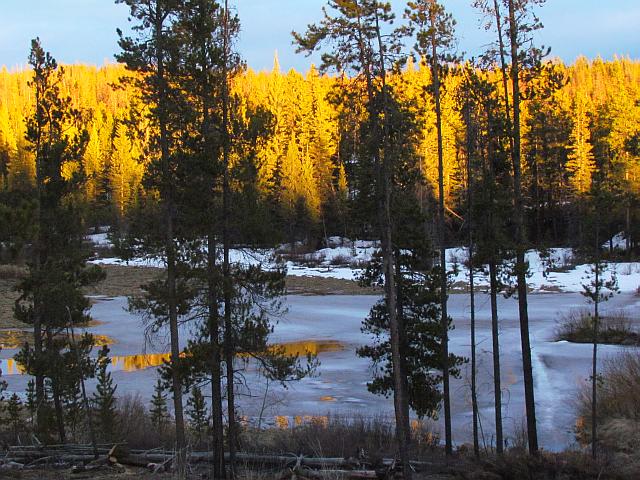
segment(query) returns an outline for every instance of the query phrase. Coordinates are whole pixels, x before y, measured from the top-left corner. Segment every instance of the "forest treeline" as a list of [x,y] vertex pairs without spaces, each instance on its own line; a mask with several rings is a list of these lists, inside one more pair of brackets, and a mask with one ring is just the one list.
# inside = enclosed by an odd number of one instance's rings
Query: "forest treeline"
[[[527,88],[522,117],[523,181],[531,240],[535,244],[580,246],[579,211],[582,196],[589,191],[594,173],[605,172],[617,199],[606,220],[608,237],[622,231],[634,246],[638,235],[637,208],[640,174],[640,62],[622,58],[609,61],[580,58],[570,67],[554,60]],[[321,74],[313,66],[305,75],[296,71],[282,72],[276,58],[272,72],[255,72],[249,69],[233,79],[232,88],[244,111],[260,111],[271,133],[255,147],[256,183],[263,215],[274,228],[241,240],[266,244],[276,241],[308,240],[319,243],[327,235],[368,236],[367,226],[357,220],[358,167],[354,148],[358,129],[357,113],[339,109],[331,97],[339,84],[349,79]],[[129,211],[142,203],[145,193],[143,178],[146,166],[144,116],[133,116],[131,103],[134,96],[131,86],[120,81],[130,73],[120,64],[102,66],[66,65],[60,92],[70,97],[73,107],[79,109],[89,137],[86,150],[76,166],[87,176],[81,194],[90,207],[89,225],[124,225]],[[0,73],[0,178],[4,197],[18,196],[34,188],[36,163],[25,142],[26,117],[33,108],[33,96],[27,84],[32,74],[30,70],[8,72],[5,67]],[[456,66],[444,79],[442,100],[444,172],[444,191],[449,223],[449,243],[460,241],[465,193],[465,128],[463,104],[469,95],[468,68]],[[391,78],[399,97],[413,108],[420,126],[418,134],[420,167],[427,182],[421,194],[425,202],[434,202],[437,196],[438,162],[434,104],[427,92],[431,82],[431,69],[423,62],[411,62]],[[3,217],[2,235],[10,235],[18,219]],[[489,82],[499,83],[499,71],[475,71]]]

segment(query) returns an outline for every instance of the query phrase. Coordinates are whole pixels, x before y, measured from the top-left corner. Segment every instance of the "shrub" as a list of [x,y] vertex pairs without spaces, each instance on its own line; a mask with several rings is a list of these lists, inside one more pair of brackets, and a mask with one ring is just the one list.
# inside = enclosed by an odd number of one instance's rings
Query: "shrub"
[[[263,430],[248,428],[241,435],[242,451],[266,454],[276,454],[286,452],[296,452],[307,456],[320,457],[358,457],[362,452],[370,459],[393,457],[396,453],[394,424],[383,417],[365,417],[359,416],[352,418],[335,416],[311,417],[302,422],[297,418],[292,427],[281,425],[286,428],[274,428]],[[412,427],[414,438],[412,445],[416,454],[434,449],[440,439],[428,425],[421,422],[413,422]]]
[[[600,317],[600,322],[598,334],[598,343],[603,344],[628,345],[636,345],[640,344],[640,335],[634,330],[632,322],[624,310],[620,310]],[[568,313],[561,316],[555,334],[557,340],[563,340],[578,343],[591,343],[593,340],[593,317],[591,313],[588,309],[573,309]]]
[[[634,351],[628,351],[606,360],[603,367],[598,388],[598,395],[597,412],[600,435],[600,442],[603,447],[611,450],[633,452],[640,451],[640,354]],[[576,436],[581,443],[588,444],[591,439],[591,385],[585,385],[578,393],[578,421],[576,427]]]
[[19,280],[24,278],[26,274],[26,269],[21,266],[9,264],[0,265],[0,279],[5,280]]
[[174,443],[175,430],[172,428],[163,429],[161,436],[153,426],[147,407],[139,395],[134,395],[128,394],[118,399],[117,404],[117,431],[115,437],[118,441],[126,442],[129,448],[138,449],[144,449],[155,448],[161,446],[168,447],[172,447]]
[[352,258],[346,255],[337,255],[331,259],[330,264],[333,266],[346,266],[350,265]]

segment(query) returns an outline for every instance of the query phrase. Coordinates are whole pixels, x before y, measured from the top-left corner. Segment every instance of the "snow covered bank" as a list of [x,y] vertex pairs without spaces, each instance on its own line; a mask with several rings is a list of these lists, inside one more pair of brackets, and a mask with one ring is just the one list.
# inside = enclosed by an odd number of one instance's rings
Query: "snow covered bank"
[[[361,240],[352,241],[338,237],[328,238],[329,247],[306,253],[298,253],[287,244],[275,249],[256,250],[252,249],[232,249],[231,254],[232,263],[253,264],[261,264],[269,268],[279,263],[286,266],[288,275],[332,278],[348,280],[356,280],[362,271],[363,265],[370,260],[379,247],[377,242]],[[567,248],[555,248],[547,251],[544,255],[537,251],[528,251],[526,258],[529,264],[529,272],[528,283],[531,290],[538,292],[583,292],[583,284],[591,282],[590,264],[575,264],[572,250]],[[620,292],[635,292],[640,286],[640,262],[612,263],[608,265],[605,279],[615,274]],[[456,271],[452,279],[459,287],[468,282],[468,273],[465,266],[468,255],[467,248],[450,248],[447,253],[447,265],[450,271]],[[102,258],[92,261],[97,264],[164,267],[163,260],[156,258],[138,258],[128,261],[115,258]],[[109,245],[106,234],[102,233],[86,237],[99,246]],[[476,284],[482,288],[489,287],[488,273],[480,271],[476,275]]]

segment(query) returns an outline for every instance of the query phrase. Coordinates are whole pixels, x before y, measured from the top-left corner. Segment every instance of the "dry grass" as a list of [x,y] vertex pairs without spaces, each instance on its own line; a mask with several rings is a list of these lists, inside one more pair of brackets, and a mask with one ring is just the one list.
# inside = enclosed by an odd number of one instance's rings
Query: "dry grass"
[[491,458],[481,461],[481,468],[477,468],[473,475],[458,477],[468,479],[484,479],[521,480],[525,479],[546,480],[628,480],[637,479],[638,470],[631,470],[621,474],[621,465],[605,460],[593,461],[590,456],[578,451],[567,451],[560,453],[543,452],[538,456],[530,456],[521,451],[513,450],[498,458]]
[[332,278],[304,276],[287,276],[286,280],[286,284],[289,294],[318,295],[378,295],[382,293],[382,290],[378,288],[363,288],[356,281]]
[[[393,457],[396,451],[395,442],[395,430],[392,422],[383,417],[375,417],[328,415],[330,416],[313,417],[308,421],[295,426],[262,430],[247,428],[242,432],[241,439],[242,451],[264,454],[279,454],[292,452],[311,457],[330,457],[357,458],[362,452],[372,459]],[[415,422],[412,426],[413,437],[411,454],[415,458],[425,455],[431,455],[437,448],[439,437],[430,427],[429,423]]]
[[[627,445],[633,445],[633,450],[639,452],[640,444],[640,354],[634,351],[629,351],[609,359],[605,363],[601,373],[601,381],[598,391],[598,424],[602,426],[602,445],[607,448],[618,451],[628,451]],[[577,439],[587,445],[591,440],[591,384],[589,383],[579,392],[577,412],[578,414]]]
[[[632,321],[624,311],[620,310],[600,317],[598,333],[598,343],[602,344],[623,345],[640,345],[640,334],[634,329]],[[593,343],[593,317],[590,310],[586,309],[572,309],[569,313],[565,314],[560,317],[558,326],[555,334],[557,340],[563,340],[576,343]]]
[[102,267],[106,274],[106,279],[102,282],[95,286],[87,289],[86,293],[92,295],[101,295],[110,297],[127,296],[131,295],[136,296],[143,294],[141,286],[155,280],[162,275],[163,269],[147,267],[124,266],[112,265],[103,265]]

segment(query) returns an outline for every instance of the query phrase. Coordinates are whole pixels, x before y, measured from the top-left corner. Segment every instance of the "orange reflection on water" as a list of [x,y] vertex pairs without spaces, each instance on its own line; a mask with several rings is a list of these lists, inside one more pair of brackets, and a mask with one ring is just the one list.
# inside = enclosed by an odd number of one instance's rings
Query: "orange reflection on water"
[[2,372],[2,375],[22,375],[25,371],[24,367],[16,362],[13,358],[5,359],[0,362],[0,368]]
[[345,349],[345,345],[341,342],[334,340],[306,340],[302,341],[290,342],[274,345],[274,349],[281,349],[282,352],[287,355],[294,355],[305,356],[308,354],[317,355],[323,353],[337,352]]
[[[111,357],[111,362],[110,371],[116,371],[133,372],[160,366],[169,361],[171,356],[170,353],[150,353],[146,354],[142,354],[118,356]],[[306,341],[292,342],[275,345],[273,348],[278,350],[287,355],[294,355],[305,356],[308,354],[317,355],[322,353],[342,351],[345,347],[341,342],[332,340],[308,340]],[[24,374],[24,370],[12,359],[1,360],[0,367],[4,375],[19,375]],[[182,352],[181,357],[186,356]]]
[[[308,354],[317,355],[321,353],[335,352],[343,350],[346,347],[341,342],[332,340],[309,340],[305,341],[292,342],[274,345],[274,350],[277,349],[286,355],[294,355],[305,356]],[[112,369],[129,372],[138,371],[148,368],[160,366],[169,361],[170,357],[170,353],[157,353],[155,354],[143,354],[124,356],[116,356],[112,357]],[[184,352],[181,356],[183,358]]]
[[123,356],[116,356],[112,357],[112,369],[121,371],[130,372],[141,370],[162,365],[170,360],[171,355],[168,353],[162,353],[160,354],[143,354]]

